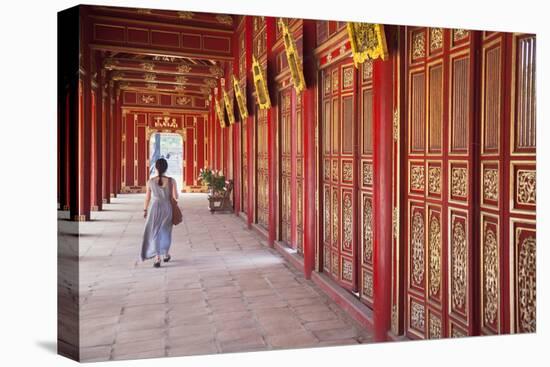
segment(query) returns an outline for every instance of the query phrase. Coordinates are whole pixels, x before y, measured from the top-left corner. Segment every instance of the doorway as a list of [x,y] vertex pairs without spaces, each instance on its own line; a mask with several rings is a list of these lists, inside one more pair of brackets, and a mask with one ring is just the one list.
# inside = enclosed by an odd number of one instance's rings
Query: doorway
[[174,178],[176,182],[178,190],[182,191],[183,185],[183,162],[184,158],[183,151],[183,140],[181,135],[174,133],[157,132],[157,133],[152,134],[149,143],[149,177],[155,175],[155,162],[160,158],[166,159],[168,163],[168,168],[165,174],[166,176]]

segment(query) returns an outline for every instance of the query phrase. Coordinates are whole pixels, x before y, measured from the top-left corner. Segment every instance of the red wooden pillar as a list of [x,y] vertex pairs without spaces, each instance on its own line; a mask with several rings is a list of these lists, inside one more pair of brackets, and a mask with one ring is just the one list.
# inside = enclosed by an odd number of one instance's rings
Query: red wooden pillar
[[247,141],[244,143],[247,144],[247,194],[248,194],[246,211],[248,228],[251,229],[254,217],[254,159],[253,161],[254,153],[253,148],[254,128],[255,103],[252,95],[253,85],[251,76],[252,56],[253,51],[252,34],[253,21],[252,16],[247,16],[245,22],[245,36],[246,58],[245,62],[246,66],[245,72],[247,76],[246,81],[246,98],[249,115],[247,122]]
[[303,93],[303,109],[304,169],[304,238],[303,245],[304,267],[304,276],[309,279],[315,266],[315,247],[316,243],[315,228],[316,214],[315,216],[316,174],[315,139],[316,129],[315,112],[316,78],[316,65],[313,51],[315,47],[316,37],[316,26],[315,21],[307,20],[303,20],[303,70],[307,88]]
[[[373,304],[374,314],[374,341],[387,341],[387,332],[390,328],[391,320],[391,278],[392,224],[392,152],[391,148],[393,140],[393,117],[392,106],[393,102],[392,49],[389,56],[384,62],[380,59],[375,60],[373,64],[373,148],[374,187],[378,188],[374,192],[374,300]],[[387,26],[386,31],[389,46],[392,38],[390,31],[394,29]]]
[[[76,176],[72,176],[71,179],[76,179],[77,183],[74,191],[75,205],[70,207],[70,218],[74,221],[85,221],[90,219],[90,177],[91,139],[91,70],[90,66],[91,62],[90,47],[82,47],[82,59],[79,71],[79,76],[77,93],[78,97],[77,128],[77,166],[75,170]],[[87,11],[81,7],[80,11],[81,43],[87,46],[91,31],[90,25],[86,18]]]
[[64,164],[62,174],[60,178],[63,186],[63,193],[60,199],[61,210],[69,210],[71,205],[71,160],[70,158],[72,154],[71,147],[71,134],[73,134],[73,130],[71,127],[71,105],[75,106],[78,102],[75,96],[76,92],[74,87],[71,91],[71,86],[67,85],[65,92],[65,101],[63,121],[64,126],[63,147],[63,154],[61,154]]
[[[235,215],[239,215],[241,208],[241,186],[242,188],[241,179],[242,178],[241,171],[241,159],[242,155],[240,150],[241,144],[241,135],[242,123],[239,110],[238,108],[234,108],[236,120],[238,118],[239,123],[233,126],[233,169],[234,191],[234,211]],[[234,56],[233,69],[233,76],[237,76],[239,72],[239,56],[238,51],[239,49],[237,39],[237,32],[234,32],[232,41],[233,43]],[[232,89],[233,81],[232,76],[228,81],[229,85],[229,89]],[[236,100],[236,96],[234,96],[234,100]]]
[[111,80],[109,83],[109,123],[107,132],[108,134],[107,145],[107,172],[108,176],[107,181],[108,185],[107,198],[107,202],[110,203],[111,197],[114,197],[114,174],[113,170],[114,166],[114,158],[113,151],[114,153],[113,138],[113,128],[115,124],[115,98],[114,81]]
[[114,138],[113,137],[114,157],[113,163],[114,165],[114,188],[115,196],[120,193],[121,187],[121,127],[122,123],[121,112],[121,92],[118,86],[116,90],[115,111]]
[[[273,105],[267,112],[268,134],[268,172],[269,176],[268,193],[269,200],[268,215],[268,245],[273,247],[276,236],[277,202],[277,146],[276,142],[277,138],[276,111]],[[275,83],[271,77],[275,68],[275,60],[273,60],[274,55],[272,49],[275,39],[275,26],[276,18],[272,17],[266,17],[266,43],[267,65],[267,72],[268,86],[273,87]]]
[[92,87],[91,104],[92,112],[91,121],[92,125],[91,136],[92,143],[91,152],[91,168],[90,172],[91,186],[90,198],[91,202],[91,211],[98,211],[102,209],[101,200],[101,186],[97,184],[101,182],[101,174],[99,173],[101,169],[101,163],[99,149],[100,151],[100,146],[98,137],[100,132],[98,123],[97,122],[97,107],[98,93],[96,81],[92,81]]

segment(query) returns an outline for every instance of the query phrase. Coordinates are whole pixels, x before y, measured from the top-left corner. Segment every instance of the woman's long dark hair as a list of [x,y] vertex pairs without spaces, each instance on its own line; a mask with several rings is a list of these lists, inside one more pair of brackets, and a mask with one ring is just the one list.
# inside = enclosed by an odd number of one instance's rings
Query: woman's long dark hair
[[162,186],[162,176],[166,171],[168,167],[168,164],[165,158],[159,158],[155,163],[155,168],[157,169],[159,178],[158,183],[159,186]]

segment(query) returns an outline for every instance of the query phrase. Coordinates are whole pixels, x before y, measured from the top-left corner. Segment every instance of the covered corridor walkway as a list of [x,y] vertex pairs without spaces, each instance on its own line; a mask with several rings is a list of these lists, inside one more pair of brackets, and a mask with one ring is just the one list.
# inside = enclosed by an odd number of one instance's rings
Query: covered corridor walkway
[[246,223],[234,215],[211,215],[207,208],[206,194],[183,194],[179,199],[184,215],[184,223],[174,227],[172,251],[172,260],[158,269],[152,267],[152,261],[142,262],[138,259],[144,220],[142,216],[143,194],[123,194],[114,199],[100,212],[94,212],[90,221],[81,223],[80,259],[81,319],[81,361],[92,361],[276,349],[367,343],[372,339],[370,333],[354,321],[310,280],[305,280],[302,272],[298,271],[274,250],[266,246],[265,241],[253,231],[246,229]]

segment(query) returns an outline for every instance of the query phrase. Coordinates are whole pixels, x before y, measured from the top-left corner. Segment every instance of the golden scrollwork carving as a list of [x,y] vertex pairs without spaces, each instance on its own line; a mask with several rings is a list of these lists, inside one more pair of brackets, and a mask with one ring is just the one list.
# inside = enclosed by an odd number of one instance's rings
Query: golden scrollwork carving
[[330,160],[326,160],[324,166],[323,164],[324,179],[326,180],[330,180],[331,174],[330,170],[331,170]]
[[246,99],[243,93],[240,85],[238,81],[233,74],[233,87],[241,119],[243,122],[248,116],[248,112],[246,104]]
[[441,319],[436,315],[432,313],[429,313],[428,328],[428,334],[430,339],[436,339],[441,338]]
[[452,288],[452,304],[455,309],[460,309],[464,307],[466,302],[467,272],[468,252],[466,238],[466,234],[463,223],[455,219],[452,224],[451,252]]
[[177,71],[180,73],[189,73],[191,70],[191,66],[187,64],[184,63],[177,66]]
[[179,84],[186,84],[188,82],[188,78],[182,75],[179,75],[175,77],[176,82]]
[[536,171],[532,170],[517,170],[517,202],[521,204],[536,204]]
[[430,28],[430,51],[432,51],[440,49],[443,47],[443,29],[441,28]]
[[147,104],[151,104],[156,103],[156,96],[152,95],[141,95],[141,102]]
[[338,171],[338,163],[337,161],[333,161],[332,164],[332,177],[334,181],[338,181],[339,176]]
[[468,181],[467,173],[467,169],[464,167],[453,167],[451,171],[451,192],[453,196],[463,197],[466,198],[467,196],[467,179]]
[[498,200],[498,170],[493,168],[485,169],[483,175],[483,195],[486,200],[494,200],[494,201]]
[[483,313],[485,324],[492,324],[494,323],[498,313],[498,300],[499,278],[498,244],[496,235],[493,229],[489,227],[485,222],[484,231],[483,254],[483,275],[484,279],[483,286],[484,306]]
[[337,254],[333,252],[331,255],[332,255],[331,264],[331,270],[334,275],[338,276],[339,272],[339,265],[338,256]]
[[425,260],[424,231],[424,218],[420,211],[416,211],[413,216],[413,219],[411,231],[412,240],[411,238],[412,252],[412,279],[416,285],[422,285],[424,278]]
[[441,281],[441,228],[440,222],[437,216],[432,215],[430,219],[429,228],[429,292],[431,296],[435,296],[439,293]]
[[339,218],[339,207],[338,196],[336,191],[333,191],[332,198],[332,243],[335,248],[338,244],[338,238]]
[[271,107],[271,103],[267,84],[265,79],[264,72],[257,59],[253,57],[252,71],[253,73],[253,80],[255,87],[258,106],[259,104],[260,109],[268,109]]
[[279,27],[281,30],[285,48],[285,51],[290,71],[293,84],[296,91],[298,93],[302,92],[306,87],[303,72],[302,62],[301,62],[295,40],[291,32],[289,31],[288,26],[280,17],[279,20]]
[[518,288],[518,305],[520,330],[524,332],[536,332],[536,239],[532,236],[526,237],[520,240],[520,236],[516,235],[516,240],[519,252],[518,257],[518,278],[517,282]]
[[363,168],[363,186],[365,186],[372,185],[373,181],[373,169],[372,164],[364,161],[362,166]]
[[331,204],[330,195],[330,190],[325,188],[324,197],[324,237],[325,243],[330,243],[331,239],[331,235],[330,214],[330,202]]
[[453,29],[453,41],[455,41],[455,42],[467,37],[469,35],[469,31],[464,29]]
[[392,234],[394,239],[398,239],[399,219],[399,208],[397,207],[393,207],[392,212]]
[[372,211],[372,204],[370,200],[367,196],[363,196],[363,231],[362,235],[363,243],[362,245],[363,249],[363,263],[371,263],[373,254],[373,234]]
[[230,124],[230,125],[234,125],[235,121],[233,106],[233,101],[225,90],[223,92],[223,96],[225,107]]
[[146,73],[144,76],[145,81],[152,82],[156,80],[156,75],[153,73]]
[[424,330],[425,322],[425,308],[422,304],[414,302],[412,302],[411,305],[410,323],[412,327],[418,330]]
[[393,138],[395,142],[397,142],[399,138],[399,116],[397,108],[395,110],[394,108],[393,121]]
[[329,94],[331,90],[331,75],[328,73],[325,74],[324,85],[324,92],[325,94]]
[[425,187],[425,183],[424,168],[423,166],[411,166],[410,173],[410,181],[411,189],[417,190],[419,191],[423,191]]
[[147,62],[145,62],[141,64],[142,69],[149,71],[153,71],[155,67],[153,63]]
[[371,60],[366,60],[363,64],[363,80],[366,80],[372,78],[373,72],[373,61]]
[[[223,70],[220,66],[216,65],[214,65],[209,68],[210,75],[211,74],[213,77],[218,78],[219,78],[223,76]],[[242,78],[245,75],[241,75]]]
[[332,89],[333,93],[336,93],[338,91],[339,87],[339,80],[338,75],[336,72],[332,77]]
[[428,170],[428,192],[431,193],[436,194],[440,194],[441,192],[441,168],[439,167],[429,167]]
[[412,46],[412,55],[413,59],[420,58],[425,56],[425,33],[423,32],[418,32],[413,35]]
[[399,330],[398,309],[396,304],[394,304],[392,305],[391,316],[391,328],[394,335],[398,335],[399,334]]
[[373,296],[373,278],[372,274],[368,272],[364,272],[363,275],[363,291],[364,295],[370,298],[374,297]]
[[189,97],[183,96],[179,96],[181,97],[176,97],[176,104],[181,105],[187,105],[191,103],[191,98]]
[[192,19],[194,17],[194,13],[189,11],[178,11],[177,13],[179,18],[184,19]]
[[345,181],[352,181],[353,177],[353,166],[351,162],[344,162],[342,168],[342,179]]
[[233,23],[233,19],[230,15],[226,15],[220,14],[216,16],[216,20],[217,19],[219,23],[227,25],[232,25]]
[[343,71],[343,88],[345,89],[349,88],[353,86],[353,76],[354,72],[353,68],[349,67],[351,68],[345,68]]
[[362,23],[354,22],[347,22],[347,29],[355,66],[357,67],[368,59],[375,59],[380,58],[385,61],[388,57],[388,52],[384,30],[384,26],[380,24]]
[[343,279],[350,282],[353,280],[353,266],[352,262],[346,259],[343,259],[342,264],[342,279]]
[[[210,79],[205,79],[206,86],[208,86],[210,88],[216,88],[217,84],[218,84],[216,80],[217,79],[213,79],[209,78]],[[223,82],[222,85],[223,87]]]

